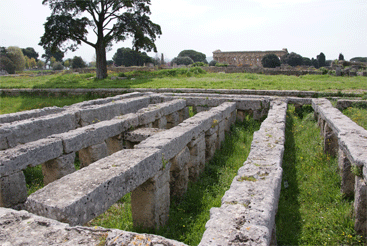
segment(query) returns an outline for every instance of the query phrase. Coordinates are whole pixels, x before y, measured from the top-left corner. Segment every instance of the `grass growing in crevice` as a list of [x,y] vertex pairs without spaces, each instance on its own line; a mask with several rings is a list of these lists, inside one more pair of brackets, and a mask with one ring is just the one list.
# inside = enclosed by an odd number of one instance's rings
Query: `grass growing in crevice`
[[260,123],[252,119],[248,118],[242,123],[238,122],[232,126],[231,134],[227,134],[221,150],[216,152],[214,157],[206,166],[205,170],[200,176],[197,182],[190,183],[186,194],[181,199],[175,198],[171,199],[170,211],[168,225],[158,230],[144,231],[138,228],[134,228],[132,224],[131,210],[131,206],[129,202],[130,195],[126,196],[112,207],[104,214],[98,217],[88,224],[90,226],[101,226],[111,228],[115,228],[143,233],[152,233],[183,242],[189,245],[198,245],[205,230],[205,225],[209,218],[209,210],[213,207],[219,207],[221,204],[221,199],[226,191],[228,190],[233,179],[236,175],[238,170],[243,164],[249,154],[253,132],[259,129]]
[[22,172],[24,173],[26,182],[27,190],[28,195],[29,195],[40,189],[44,187],[43,179],[44,177],[42,173],[42,165],[38,165],[34,167],[28,167]]
[[359,107],[350,107],[348,108],[343,110],[343,113],[360,126],[366,129],[367,131],[367,108]]
[[294,106],[289,106],[287,117],[285,151],[283,161],[283,175],[282,188],[276,220],[277,237],[278,245],[364,245],[365,241],[360,236],[356,235],[354,229],[353,206],[353,201],[344,198],[340,192],[340,178],[337,168],[337,159],[324,154],[323,149],[320,131],[308,107],[302,110],[296,112]]

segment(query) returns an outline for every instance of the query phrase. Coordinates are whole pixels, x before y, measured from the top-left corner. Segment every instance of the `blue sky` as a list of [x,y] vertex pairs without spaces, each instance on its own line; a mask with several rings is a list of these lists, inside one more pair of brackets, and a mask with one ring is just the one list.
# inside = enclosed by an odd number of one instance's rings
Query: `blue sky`
[[[326,59],[337,59],[340,52],[348,59],[358,56],[367,57],[367,0],[240,0],[151,0],[151,19],[161,26],[163,34],[156,42],[159,54],[163,53],[167,59],[173,59],[181,51],[185,49],[193,49],[212,57],[212,51],[219,49],[223,51],[246,51],[279,50],[286,47],[289,52],[295,52],[303,56],[311,58],[322,52],[326,55]],[[50,8],[41,4],[42,0],[0,0],[0,46],[34,47],[39,54],[43,54],[43,49],[38,45],[40,38],[43,34],[43,24],[50,13]],[[87,45],[83,45],[75,52],[68,52],[65,57],[82,56],[85,61],[91,61],[94,56],[94,50]],[[107,56],[110,60],[119,47],[131,47],[131,41],[114,44],[112,51],[108,52]],[[148,53],[154,57],[155,53]]]

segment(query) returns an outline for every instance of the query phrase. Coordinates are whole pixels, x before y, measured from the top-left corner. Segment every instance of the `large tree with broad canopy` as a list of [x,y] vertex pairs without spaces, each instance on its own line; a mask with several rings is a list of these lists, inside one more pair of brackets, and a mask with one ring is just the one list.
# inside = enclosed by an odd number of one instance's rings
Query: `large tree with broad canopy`
[[[133,39],[133,48],[136,50],[142,49],[148,51],[158,52],[154,43],[157,37],[162,34],[160,26],[152,22],[149,17],[150,13],[150,0],[43,0],[42,4],[48,5],[52,11],[45,24],[45,32],[41,39],[40,44],[46,49],[56,50],[57,48],[74,51],[82,42],[95,48],[96,56],[97,78],[107,78],[106,49],[110,49],[113,42],[125,41],[128,37]],[[88,40],[87,35],[91,29],[97,37],[95,42]]]

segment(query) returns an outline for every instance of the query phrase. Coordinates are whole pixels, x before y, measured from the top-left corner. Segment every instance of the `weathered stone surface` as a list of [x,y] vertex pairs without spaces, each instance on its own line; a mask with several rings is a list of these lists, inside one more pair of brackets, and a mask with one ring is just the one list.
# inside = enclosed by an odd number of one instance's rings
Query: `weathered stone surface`
[[43,164],[42,165],[42,171],[44,178],[43,183],[44,181],[44,186],[54,181],[75,171],[74,160],[75,162],[75,153],[71,153],[71,154],[64,155],[55,159],[48,161]]
[[354,203],[355,219],[356,217],[355,224],[355,229],[357,233],[366,237],[367,235],[367,183],[366,185],[367,181],[360,177],[356,176],[355,185],[355,199]]
[[277,209],[281,186],[282,172],[281,166],[284,152],[285,130],[285,124],[287,105],[287,101],[277,100],[271,103],[268,116],[262,123],[259,131],[255,132],[249,156],[243,166],[238,170],[238,174],[234,179],[229,190],[225,194],[222,199],[222,204],[220,208],[212,208],[210,218],[206,225],[206,230],[201,241],[200,245],[269,245],[272,240],[273,229],[275,222],[275,216]]
[[139,143],[144,140],[160,132],[161,132],[165,131],[163,129],[153,128],[141,128],[131,131],[125,132],[124,137],[124,139],[134,143]]
[[136,97],[138,98],[127,99],[119,101],[114,101],[106,104],[100,105],[95,105],[86,107],[80,111],[81,126],[85,126],[97,123],[101,121],[109,120],[115,117],[120,116],[138,111],[140,109],[149,105],[150,101],[149,97]]
[[151,178],[138,187],[131,193],[131,198],[133,221],[134,226],[146,228],[158,228],[166,224],[169,217],[170,195],[169,179],[170,179],[169,171],[171,167],[171,163],[169,162],[152,178]]
[[189,175],[188,164],[190,160],[190,152],[188,148],[189,147],[186,147],[171,160],[172,164],[170,172],[170,192],[172,196],[176,196],[179,197],[183,196],[187,189],[189,179]]
[[162,153],[160,150],[149,148],[151,149],[127,150],[123,150],[100,160],[86,167],[64,177],[52,183],[30,195],[27,200],[26,205],[27,210],[36,214],[68,223],[72,225],[82,225],[105,211],[127,193],[132,191],[147,180],[155,175],[162,167]]
[[117,136],[132,127],[138,126],[138,117],[134,114],[128,114],[123,116],[117,117],[111,120],[101,122],[74,130],[66,133],[60,134],[54,136],[62,139],[65,153],[69,153],[78,151],[89,146],[97,144],[111,137]]
[[341,178],[341,191],[345,196],[349,197],[353,197],[354,195],[355,179],[355,175],[352,173],[351,168],[351,164],[349,160],[345,155],[343,151],[344,150],[339,149],[338,157],[338,161],[339,171]]
[[102,143],[90,146],[84,149],[81,149],[79,152],[80,167],[83,168],[98,160],[99,160],[107,156],[108,156],[108,148],[106,143],[104,142],[102,142]]
[[3,177],[0,178],[0,206],[3,207],[12,207],[24,202],[26,202],[25,201],[27,197],[27,190],[26,186],[25,177],[22,171],[19,171],[19,172],[11,174],[11,175]]
[[9,175],[12,173],[17,172],[24,169],[28,166],[35,166],[56,158],[62,155],[63,151],[63,148],[61,139],[55,138],[46,138],[40,140],[17,146],[17,147],[0,152],[0,177]]
[[0,124],[4,123],[8,123],[16,121],[26,120],[27,119],[39,117],[47,115],[59,113],[65,110],[65,109],[54,106],[55,107],[47,107],[40,109],[29,110],[20,112],[2,115],[0,115]]
[[6,139],[9,148],[15,147],[19,144],[23,144],[41,139],[47,137],[51,135],[60,133],[71,130],[76,128],[76,118],[74,114],[67,112],[63,112],[57,114],[49,115],[35,119],[30,119],[4,124],[2,126],[2,131],[8,132],[3,135]]
[[140,109],[137,113],[139,116],[139,124],[142,125],[152,123],[157,120],[163,117],[164,116],[172,114],[179,114],[176,112],[186,107],[186,101],[181,99],[177,99],[179,100],[175,100],[167,102],[156,104],[152,104],[147,107],[143,109]]
[[0,244],[6,246],[21,246],[30,245],[28,246],[39,245],[43,246],[56,245],[68,246],[81,245],[92,246],[101,245],[110,246],[121,245],[134,246],[132,245],[179,246],[185,246],[185,244],[159,236],[147,234],[141,234],[113,229],[81,227],[71,227],[67,224],[50,219],[38,216],[25,211],[17,211],[0,207],[0,224],[2,225],[0,229]]

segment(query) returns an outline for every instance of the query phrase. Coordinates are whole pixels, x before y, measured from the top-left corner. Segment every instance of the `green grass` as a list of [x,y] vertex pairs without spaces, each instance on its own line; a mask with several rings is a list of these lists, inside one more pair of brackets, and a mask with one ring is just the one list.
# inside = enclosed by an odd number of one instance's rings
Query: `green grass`
[[79,96],[57,97],[31,96],[19,96],[15,97],[1,96],[0,99],[0,114],[5,114],[18,112],[28,110],[56,106],[61,107],[88,100],[92,100],[98,97],[94,97],[87,95],[83,96]]
[[238,123],[232,127],[231,134],[227,134],[225,141],[221,150],[216,152],[214,157],[207,165],[198,182],[189,184],[188,191],[182,199],[172,199],[171,204],[168,225],[156,231],[143,231],[138,228],[133,228],[132,221],[130,200],[130,195],[126,196],[116,204],[109,209],[106,213],[98,217],[87,225],[94,226],[101,226],[111,228],[117,228],[132,231],[154,233],[169,238],[184,242],[189,245],[198,245],[205,230],[205,225],[209,218],[209,210],[213,207],[219,207],[225,191],[229,189],[230,185],[238,170],[246,159],[249,153],[253,132],[259,128],[260,123],[248,118],[244,123]]
[[343,113],[359,125],[367,130],[367,110],[366,108],[356,107],[351,107],[344,110],[343,109]]
[[329,75],[307,75],[296,77],[297,76],[275,75],[267,75],[244,73],[223,74],[219,73],[202,73],[197,67],[192,70],[184,69],[161,70],[153,72],[133,72],[121,74],[119,76],[126,76],[130,79],[124,80],[111,80],[111,76],[118,76],[118,74],[111,74],[108,79],[99,80],[91,78],[96,74],[60,74],[34,77],[30,76],[12,77],[0,77],[0,88],[188,88],[221,89],[239,89],[284,90],[318,91],[327,92],[345,92],[362,93],[367,91],[367,77],[337,77]]
[[287,121],[285,151],[283,161],[283,178],[281,194],[276,220],[276,224],[278,245],[365,245],[366,242],[359,236],[355,234],[354,228],[353,207],[353,201],[344,198],[340,192],[340,178],[337,168],[337,158],[328,156],[323,153],[322,141],[319,128],[313,118],[313,114],[308,106],[305,110],[296,113],[294,107],[290,106],[287,115]]

